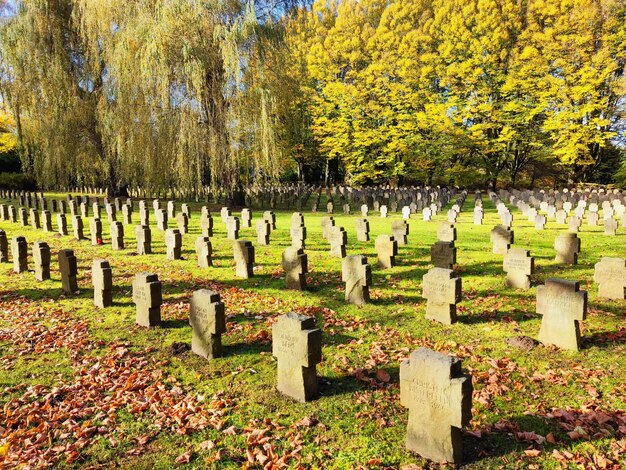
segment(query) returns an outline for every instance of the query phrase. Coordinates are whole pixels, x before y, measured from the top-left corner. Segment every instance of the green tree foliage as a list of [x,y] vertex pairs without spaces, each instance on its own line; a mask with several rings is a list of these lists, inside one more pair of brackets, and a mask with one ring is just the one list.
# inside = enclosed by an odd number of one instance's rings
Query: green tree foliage
[[300,10],[289,19],[287,32],[306,29],[310,34],[293,35],[301,41],[293,48],[301,58],[307,49],[306,71],[301,73],[301,92],[312,97],[308,102],[312,133],[320,154],[328,160],[340,158],[354,183],[377,183],[403,178],[423,182],[494,184],[500,179],[515,185],[521,177],[533,182],[537,170],[560,166],[560,175],[575,179],[601,177],[603,162],[615,155],[616,128],[624,117],[626,42],[626,4],[619,0],[395,0],[346,0],[336,3],[318,0],[310,10]]
[[3,89],[15,115],[25,168],[49,185],[101,183],[104,177],[111,191],[116,192],[127,186],[141,186],[150,190],[173,188],[194,191],[209,182],[233,189],[255,175],[257,179],[275,179],[279,173],[275,101],[268,91],[262,50],[263,44],[271,42],[272,24],[259,24],[253,5],[240,2],[165,0],[19,0],[18,13],[2,29]]

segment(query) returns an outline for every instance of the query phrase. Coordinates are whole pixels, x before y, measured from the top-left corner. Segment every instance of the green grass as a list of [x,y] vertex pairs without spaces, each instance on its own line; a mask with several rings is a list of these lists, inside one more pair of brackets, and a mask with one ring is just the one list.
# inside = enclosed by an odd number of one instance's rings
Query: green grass
[[[172,421],[158,429],[155,411],[131,412],[127,403],[112,411],[111,431],[91,437],[69,464],[62,453],[58,466],[100,465],[139,468],[170,468],[181,452],[192,451],[188,467],[242,468],[247,452],[264,446],[249,440],[253,429],[265,429],[273,452],[279,456],[301,447],[287,465],[325,468],[395,467],[426,462],[404,449],[407,410],[399,405],[399,362],[418,346],[427,346],[459,356],[474,379],[474,415],[464,439],[466,468],[527,467],[554,468],[606,458],[624,464],[624,430],[618,430],[626,404],[626,334],[613,335],[624,327],[625,302],[597,299],[592,267],[603,256],[625,256],[626,236],[622,227],[615,238],[604,236],[601,227],[581,227],[582,250],[577,267],[558,265],[554,260],[553,238],[568,227],[549,221],[546,230],[539,232],[514,209],[515,246],[529,248],[537,263],[533,287],[551,276],[577,280],[589,294],[589,315],[583,326],[584,346],[578,354],[540,346],[527,352],[509,346],[505,340],[516,335],[537,336],[541,319],[535,312],[535,287],[527,291],[505,289],[501,255],[492,255],[488,232],[500,221],[491,202],[485,197],[485,219],[482,227],[472,224],[473,198],[469,197],[457,224],[458,270],[463,280],[463,299],[458,308],[459,322],[449,327],[424,320],[425,301],[421,297],[421,279],[430,267],[430,249],[447,208],[428,223],[415,216],[410,222],[409,244],[399,248],[398,267],[381,271],[375,264],[374,240],[378,234],[389,233],[395,214],[386,219],[370,214],[371,242],[356,243],[355,216],[335,215],[336,223],[348,230],[348,254],[366,254],[373,268],[372,303],[360,308],[344,303],[340,259],[329,257],[329,244],[321,238],[320,213],[305,212],[310,291],[300,292],[284,290],[280,263],[282,251],[288,246],[291,212],[279,211],[270,246],[257,246],[254,223],[262,211],[254,211],[253,228],[240,230],[240,237],[255,244],[257,265],[254,278],[245,281],[235,277],[232,252],[218,208],[214,206],[213,268],[196,268],[194,242],[199,233],[199,205],[194,203],[189,235],[183,237],[183,260],[165,260],[164,234],[152,226],[153,255],[135,256],[134,226],[125,226],[125,251],[111,251],[107,222],[103,223],[105,245],[93,248],[88,240],[80,241],[0,221],[8,237],[24,234],[30,246],[35,240],[47,240],[53,253],[62,248],[73,248],[78,259],[80,294],[68,298],[61,293],[56,256],[52,264],[52,281],[36,282],[33,273],[13,274],[11,264],[0,265],[0,358],[0,384],[6,388],[0,400],[1,406],[24,395],[27,385],[41,385],[47,390],[83,379],[89,367],[112,355],[116,345],[128,349],[130,356],[147,358],[144,369],[169,392],[181,389],[183,397],[204,397],[204,404],[223,403],[221,423],[179,434],[183,425]],[[308,404],[298,404],[274,391],[276,364],[271,355],[271,323],[278,315],[294,310],[315,316],[323,331],[323,361],[318,367],[321,397]],[[209,362],[188,352],[173,356],[170,346],[177,342],[191,343],[187,304],[193,290],[209,286],[219,290],[227,308],[229,331],[223,337],[225,357]],[[134,274],[143,271],[157,272],[164,286],[163,327],[148,329],[135,326],[130,284]],[[93,307],[90,277],[91,259],[108,258],[114,273],[114,306],[103,310]],[[54,350],[30,351],[20,339],[30,322],[54,332],[60,346]],[[565,419],[546,415],[556,410],[574,410],[582,427],[590,431],[588,439],[571,439],[561,425]],[[520,431],[554,436],[554,443],[538,444],[520,439]],[[587,418],[586,410],[602,411],[612,418],[604,425]],[[88,324],[83,341],[65,335],[81,322]],[[50,433],[50,445],[76,441]],[[392,377],[388,384],[375,378],[380,368]],[[573,455],[561,463],[553,453],[555,449]],[[83,420],[102,427],[103,418],[91,416]],[[531,447],[542,450],[536,458],[523,452]],[[113,378],[125,373],[122,366],[110,369]],[[315,418],[312,427],[298,424],[305,417]],[[180,397],[168,395],[166,410]],[[147,435],[151,437],[141,446],[136,440]],[[116,393],[106,389],[100,394],[105,397]],[[200,446],[209,439],[215,447]],[[13,443],[10,452],[24,444]],[[23,311],[24,322],[15,322]],[[234,434],[223,432],[234,425]],[[73,400],[87,400],[79,394]]]

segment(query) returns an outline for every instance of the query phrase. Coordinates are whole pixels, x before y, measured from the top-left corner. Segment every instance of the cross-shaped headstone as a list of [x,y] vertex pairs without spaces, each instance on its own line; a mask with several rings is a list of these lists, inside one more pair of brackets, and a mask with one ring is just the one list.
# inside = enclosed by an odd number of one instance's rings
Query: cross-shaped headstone
[[257,243],[260,245],[265,246],[270,244],[270,240],[271,226],[269,222],[265,219],[261,219],[256,222]]
[[347,233],[343,227],[335,226],[331,226],[329,230],[330,255],[335,257],[344,258],[346,255]]
[[35,277],[37,281],[42,281],[50,279],[50,270],[51,254],[49,245],[42,241],[38,241],[33,244],[33,257],[35,268]]
[[248,278],[253,276],[253,270],[255,259],[255,252],[254,247],[250,241],[244,240],[236,240],[233,244],[233,249],[234,255],[236,276],[242,278]]
[[121,250],[125,248],[124,241],[124,227],[122,223],[118,221],[113,221],[110,226],[111,236],[111,246],[113,250]]
[[20,273],[24,272],[28,270],[27,263],[27,242],[24,236],[13,236],[11,243],[11,254],[13,259],[14,265],[14,269],[13,269],[15,273]]
[[369,242],[369,232],[370,228],[368,219],[364,218],[357,218],[355,221],[356,231],[357,237],[357,241],[362,242]]
[[198,267],[205,268],[212,266],[212,245],[209,237],[200,236],[195,239],[195,247],[197,258]]
[[206,237],[213,237],[213,219],[211,215],[206,206],[204,206],[202,211],[200,220],[202,235]]
[[151,228],[147,225],[140,225],[135,227],[135,233],[137,245],[137,254],[142,255],[151,254]]
[[457,232],[455,226],[451,223],[447,222],[443,222],[439,224],[437,232],[438,240],[445,242],[455,242],[457,238]]
[[181,234],[187,234],[188,232],[188,216],[182,212],[181,212],[176,215],[176,220],[178,229]]
[[284,250],[282,257],[282,266],[285,271],[285,286],[287,289],[306,290],[306,277],[308,270],[307,256],[302,248],[289,247]]
[[250,209],[247,208],[243,208],[241,212],[241,227],[244,228],[248,228],[252,227],[251,220],[252,222],[252,213]]
[[439,241],[431,246],[431,262],[435,267],[448,269],[452,269],[457,261],[457,249],[455,246],[454,242]]
[[169,260],[177,260],[181,258],[182,246],[182,235],[180,231],[176,229],[167,229],[165,233],[166,257]]
[[0,229],[0,263],[9,263],[8,248],[8,241],[5,230]]
[[138,273],[133,280],[132,287],[133,302],[136,304],[136,323],[142,326],[150,327],[159,325],[161,320],[160,308],[162,303],[162,286],[156,274],[146,273]]
[[493,228],[491,232],[491,242],[493,243],[493,247],[492,252],[495,254],[506,254],[512,243],[514,243],[514,232],[501,225],[498,225]]
[[530,289],[530,277],[534,272],[534,258],[530,255],[530,251],[519,248],[511,248],[504,257],[503,264],[503,269],[506,273],[506,286],[521,289]]
[[78,290],[77,281],[77,259],[72,249],[64,249],[59,251],[58,255],[59,269],[61,275],[62,289],[65,294],[72,294]]
[[556,237],[554,246],[557,252],[555,260],[560,263],[570,264],[574,265],[577,264],[578,257],[581,247],[581,241],[575,233],[571,233],[565,232]]
[[104,308],[112,305],[112,270],[108,261],[101,259],[94,259],[92,266],[92,283],[94,291],[94,305],[101,308]]
[[399,246],[407,244],[407,239],[409,232],[409,226],[407,222],[403,220],[396,220],[392,222],[391,232],[394,238],[397,242]]
[[431,269],[423,276],[423,297],[427,299],[426,318],[437,321],[444,324],[451,324],[455,323],[457,319],[456,312],[456,305],[461,299],[461,293],[462,283],[461,278],[457,276],[453,270],[449,269],[435,267]]
[[225,221],[226,228],[227,232],[227,239],[232,240],[237,240],[239,237],[239,233],[240,223],[238,218],[234,216],[228,216]]
[[342,280],[345,284],[345,300],[350,303],[356,305],[361,306],[369,302],[369,287],[372,281],[371,271],[371,267],[367,262],[367,257],[360,255],[352,255],[344,258],[342,262]]
[[381,234],[377,237],[375,243],[375,248],[377,255],[377,263],[380,268],[387,269],[395,266],[395,257],[398,252],[398,244],[393,236]]
[[445,461],[460,465],[463,456],[461,427],[468,425],[471,418],[472,392],[473,390],[471,376],[462,374],[461,360],[426,348],[419,348],[411,354],[409,358],[400,364],[400,394],[401,404],[409,409],[406,445],[408,449],[417,453],[423,457],[437,462]]
[[191,346],[194,353],[209,360],[218,357],[222,357],[222,348],[221,335],[226,332],[225,309],[224,304],[221,302],[219,293],[206,289],[202,289],[194,292],[190,304],[190,318],[189,322],[192,327],[192,342]]
[[295,313],[288,313],[281,316],[274,324],[272,330],[272,342],[273,356],[277,358],[278,365],[277,388],[280,392],[301,402],[310,401],[318,394],[318,387],[316,369],[316,364],[321,362],[321,330],[315,327],[315,318],[299,315]]
[[321,218],[322,233],[322,237],[328,241],[330,229],[335,225],[335,221],[333,217],[329,217],[327,216]]
[[550,278],[546,282],[544,286],[538,286],[537,291],[536,312],[543,315],[538,339],[544,344],[554,345],[562,349],[579,350],[580,334],[579,322],[585,319],[587,310],[587,291],[581,291],[578,282],[560,279]]
[[603,257],[599,262],[595,264],[594,280],[598,285],[598,297],[607,298],[617,300],[623,300],[626,298],[625,294],[626,286],[626,260],[622,258]]

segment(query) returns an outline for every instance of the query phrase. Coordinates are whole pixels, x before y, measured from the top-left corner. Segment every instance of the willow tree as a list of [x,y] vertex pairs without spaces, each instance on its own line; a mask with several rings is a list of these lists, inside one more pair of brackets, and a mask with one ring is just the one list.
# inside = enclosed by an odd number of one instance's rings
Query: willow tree
[[[1,36],[7,73],[4,88],[21,125],[20,138],[24,155],[39,179],[53,184],[75,182],[100,182],[103,174],[111,191],[118,192],[128,186],[143,187],[153,192],[170,189],[192,192],[209,183],[233,190],[252,179],[274,179],[278,173],[273,100],[263,82],[265,64],[259,51],[270,27],[259,23],[253,6],[240,2],[165,0],[59,0],[53,1],[21,0],[17,15],[4,28]],[[49,97],[42,107],[41,97]]]

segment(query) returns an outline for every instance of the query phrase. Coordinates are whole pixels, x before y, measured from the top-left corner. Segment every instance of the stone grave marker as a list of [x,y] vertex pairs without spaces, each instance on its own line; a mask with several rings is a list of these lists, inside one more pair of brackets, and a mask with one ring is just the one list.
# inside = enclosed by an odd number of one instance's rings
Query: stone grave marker
[[321,362],[321,330],[315,327],[315,318],[299,315],[295,313],[288,313],[279,317],[272,327],[272,342],[273,356],[277,358],[277,387],[278,391],[298,401],[303,402],[310,401],[318,395],[318,387],[316,371],[316,364]]
[[546,220],[546,216],[544,215],[538,214],[535,218],[535,229],[538,230],[544,230],[545,228]]
[[212,266],[212,245],[209,237],[200,236],[195,239],[195,247],[197,258],[198,267],[205,268]]
[[181,212],[186,215],[188,220],[191,220],[191,210],[188,204],[185,203],[181,205]]
[[78,291],[77,278],[77,259],[72,249],[61,249],[58,254],[59,270],[61,275],[62,289],[65,294],[70,295]]
[[182,235],[180,231],[176,229],[167,229],[165,233],[166,259],[171,260],[177,260],[181,259],[182,243]]
[[403,219],[406,220],[410,219],[411,213],[411,208],[408,206],[403,206],[401,210],[402,216]]
[[521,289],[530,289],[530,276],[534,274],[534,258],[530,255],[530,251],[519,248],[510,248],[504,257],[503,264],[503,269],[506,273],[506,286]]
[[65,214],[60,213],[58,214],[57,215],[57,222],[58,232],[60,235],[67,236],[68,234],[66,217]]
[[157,223],[157,228],[162,231],[166,231],[168,228],[168,216],[166,210],[164,209],[158,208],[160,209],[157,209],[155,214]]
[[546,280],[545,285],[537,287],[537,295],[536,312],[543,315],[539,335],[539,341],[546,345],[554,345],[560,348],[578,351],[580,342],[580,327],[579,322],[585,319],[587,310],[587,291],[581,291],[578,282],[560,279],[551,278]]
[[443,222],[439,224],[437,232],[438,240],[446,242],[455,242],[457,238],[457,232],[455,226],[451,223],[447,222]]
[[626,286],[626,260],[623,258],[602,257],[601,261],[595,264],[594,280],[598,285],[598,297],[619,300],[623,300],[626,298],[625,294]]
[[407,239],[409,232],[409,226],[407,222],[403,220],[394,220],[391,227],[392,234],[398,245],[399,246],[406,245],[408,241]]
[[113,284],[112,277],[112,270],[108,261],[101,259],[94,259],[92,265],[92,283],[94,291],[94,305],[100,308],[105,308],[112,305],[112,288]]
[[423,297],[427,299],[426,314],[426,318],[437,321],[444,324],[454,324],[457,320],[456,309],[456,305],[461,299],[461,293],[462,283],[461,278],[457,276],[453,270],[436,267],[431,269],[423,276]]
[[220,216],[223,222],[226,223],[227,218],[232,216],[231,211],[228,207],[222,207],[220,211]]
[[205,211],[206,207],[203,207],[203,211],[202,211],[200,220],[201,230],[202,235],[206,237],[213,237],[213,219],[208,209]]
[[30,219],[31,227],[36,230],[40,230],[40,220],[39,213],[36,209],[32,208],[31,210],[30,208]]
[[46,232],[52,232],[53,230],[52,225],[52,221],[51,212],[47,210],[44,210],[42,214],[42,220],[43,230]]
[[42,281],[50,279],[50,270],[51,254],[49,245],[46,242],[38,241],[33,244],[33,257],[35,269],[35,279],[38,281]]
[[27,242],[24,236],[13,236],[11,243],[11,254],[13,261],[14,265],[13,269],[15,273],[20,273],[28,271],[27,260]]
[[483,221],[484,212],[481,206],[478,206],[474,208],[473,217],[473,221],[475,225],[482,225]]
[[514,243],[514,232],[501,225],[497,225],[492,229],[491,234],[491,241],[493,245],[492,252],[495,254],[506,254],[511,245]]
[[8,241],[5,230],[0,229],[0,263],[9,263],[8,248]]
[[564,224],[566,223],[567,215],[566,211],[562,210],[564,209],[561,209],[557,210],[555,215],[557,224]]
[[27,212],[25,208],[19,208],[19,218],[20,224],[22,227],[26,227],[29,225],[28,222],[28,216]]
[[90,221],[90,227],[91,245],[96,246],[102,244],[102,221],[98,218],[91,218]]
[[290,234],[292,241],[292,246],[299,249],[305,249],[306,234],[307,234],[305,225],[303,224],[296,226],[292,225],[290,229]]
[[335,226],[335,221],[333,217],[322,217],[321,219],[322,233],[322,237],[327,240],[329,239],[329,232],[331,227]]
[[383,218],[387,218],[388,214],[388,207],[385,205],[381,205],[380,208],[380,217]]
[[581,224],[581,220],[577,217],[574,216],[569,218],[568,223],[568,227],[569,231],[573,233],[577,233],[579,231]]
[[125,248],[124,241],[124,227],[122,223],[118,221],[113,221],[110,226],[111,236],[111,246],[113,250],[122,250]]
[[604,234],[610,236],[615,236],[618,228],[618,223],[615,219],[611,218],[609,219],[605,219],[604,222]]
[[228,216],[226,220],[227,240],[237,240],[239,237],[239,233],[240,223],[238,218],[234,216]]
[[377,237],[375,243],[375,248],[377,255],[377,263],[380,268],[385,269],[394,267],[396,263],[395,258],[398,252],[398,244],[393,236],[383,234]]
[[257,242],[259,245],[266,246],[270,244],[270,239],[271,227],[267,220],[263,219],[259,219],[256,224]]
[[135,275],[132,284],[132,291],[133,301],[136,306],[136,323],[142,326],[151,327],[159,325],[161,321],[161,314],[160,309],[162,302],[162,285],[156,274],[148,273],[139,273]]
[[369,287],[372,282],[371,267],[367,262],[367,257],[360,255],[351,255],[344,258],[342,262],[342,280],[345,284],[345,300],[350,303],[359,306],[369,302]]
[[471,419],[472,399],[472,380],[470,376],[462,374],[461,360],[426,348],[419,348],[400,364],[400,403],[409,409],[406,444],[407,448],[427,459],[437,462],[444,461],[460,465],[463,455],[461,427],[468,425]]
[[336,226],[332,226],[329,231],[330,255],[334,257],[344,258],[346,255],[347,233],[343,227]]
[[581,245],[581,241],[575,233],[565,232],[556,237],[554,246],[557,252],[555,260],[560,263],[570,264],[574,265],[577,264],[578,257],[578,253],[580,253]]
[[423,220],[427,222],[431,221],[432,216],[432,212],[430,208],[431,207],[425,207],[422,212],[423,216]]
[[140,226],[149,226],[150,220],[150,212],[148,208],[144,205],[142,207],[141,202],[143,202],[144,201],[140,201],[139,213],[140,219]]
[[364,218],[368,217],[369,209],[369,208],[367,204],[363,204],[362,206],[361,204],[361,214]]
[[132,206],[127,205],[129,204],[125,204],[122,206],[121,213],[122,211],[123,224],[128,225],[132,225]]
[[368,242],[370,238],[369,237],[369,232],[370,228],[368,219],[364,218],[357,218],[355,221],[357,241],[362,242]]
[[171,200],[167,202],[167,213],[168,219],[174,219],[176,216],[176,206],[175,201]]
[[72,217],[72,223],[74,238],[79,241],[84,239],[84,224],[81,216],[77,214]]
[[255,252],[254,247],[250,241],[244,240],[236,240],[233,244],[234,255],[236,276],[242,278],[249,278],[253,276],[253,270],[255,259]]
[[243,208],[241,212],[241,227],[244,228],[251,228],[252,226],[252,213],[250,209],[246,208]]
[[327,204],[327,214],[333,214],[334,212],[334,205],[332,201],[329,201]]
[[222,346],[221,335],[226,332],[225,306],[221,301],[219,293],[206,289],[202,289],[194,292],[190,304],[190,318],[189,322],[192,328],[192,339],[191,348],[194,353],[208,360],[222,356]]
[[457,249],[455,246],[454,242],[439,241],[431,246],[431,262],[435,267],[439,268],[452,269],[457,260]]
[[291,246],[285,249],[282,255],[282,266],[285,272],[285,286],[287,289],[306,290],[306,276],[308,272],[308,258],[303,249]]
[[137,254],[142,255],[151,254],[151,228],[147,225],[138,225],[135,229],[135,233],[137,245]]
[[180,233],[184,235],[185,234],[189,233],[188,226],[188,216],[182,212],[181,212],[176,215],[177,226]]
[[351,209],[349,204],[348,203],[344,203],[342,207],[343,209],[343,213],[346,215],[350,215],[350,213]]
[[266,211],[264,211],[263,215],[263,219],[269,223],[270,225],[271,230],[275,230],[276,228],[276,217],[274,212],[270,210]]

